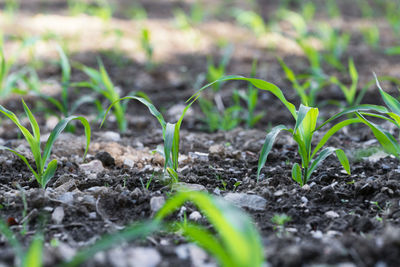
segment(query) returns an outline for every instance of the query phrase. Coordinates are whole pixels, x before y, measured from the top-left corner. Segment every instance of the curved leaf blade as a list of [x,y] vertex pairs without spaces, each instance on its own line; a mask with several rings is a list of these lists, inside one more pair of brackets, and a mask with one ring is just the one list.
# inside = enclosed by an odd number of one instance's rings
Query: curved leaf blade
[[257,174],[257,181],[258,181],[262,167],[264,167],[265,164],[269,153],[272,148],[273,144],[274,143],[276,138],[280,131],[289,129],[285,126],[283,125],[279,125],[275,127],[267,134],[263,146],[261,150],[259,159],[258,163]]

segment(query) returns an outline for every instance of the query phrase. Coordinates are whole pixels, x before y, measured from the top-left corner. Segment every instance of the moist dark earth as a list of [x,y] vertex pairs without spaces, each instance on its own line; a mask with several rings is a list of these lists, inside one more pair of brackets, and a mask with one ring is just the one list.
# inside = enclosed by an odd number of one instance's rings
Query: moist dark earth
[[[398,159],[380,152],[377,141],[367,127],[347,127],[332,138],[328,145],[344,149],[351,161],[351,175],[346,174],[335,156],[330,156],[318,168],[307,185],[301,187],[291,179],[292,164],[300,161],[296,145],[289,135],[283,134],[278,138],[258,181],[256,177],[258,157],[268,129],[279,124],[293,126],[294,122],[286,108],[273,96],[261,91],[257,110],[267,113],[254,129],[247,129],[244,124],[232,131],[209,133],[204,130],[199,107],[195,104],[183,122],[181,136],[179,180],[185,185],[223,197],[230,193],[244,193],[249,198],[257,196],[265,200],[261,206],[243,205],[243,209],[251,216],[260,232],[268,266],[400,266],[400,171]],[[80,248],[90,245],[104,234],[117,231],[133,222],[149,219],[154,215],[158,201],[168,198],[175,189],[163,178],[163,157],[152,152],[162,141],[162,134],[158,123],[143,106],[130,102],[127,110],[128,130],[125,134],[118,133],[115,122],[111,118],[100,130],[98,119],[91,123],[93,132],[90,150],[86,162],[82,162],[85,141],[82,127],[78,125],[75,133],[63,133],[55,144],[51,157],[59,160],[58,171],[45,190],[41,189],[24,163],[9,152],[0,152],[0,217],[8,223],[18,239],[27,245],[37,231],[45,234],[45,266],[54,266],[70,258]],[[72,54],[72,60],[97,68],[97,56],[101,57],[114,84],[121,88],[121,97],[136,89],[145,92],[170,122],[174,121],[188,98],[195,92],[194,84],[198,74],[205,72],[208,53],[217,58],[222,54],[214,45],[210,50],[194,54],[175,51],[170,55],[171,60],[159,63],[153,71],[147,71],[143,63],[122,55],[123,64],[114,60],[117,56],[110,51],[79,52]],[[106,252],[99,253],[83,266],[126,266],[117,259],[140,253],[148,256],[146,266],[217,266],[215,260],[177,234],[161,232],[142,240],[127,243]],[[226,73],[249,76],[253,57],[258,57],[259,69],[256,76],[278,85],[283,91],[288,100],[298,105],[299,101],[275,58],[277,52],[297,73],[306,71],[307,62],[304,57],[279,51],[270,52],[249,42],[236,43],[235,52]],[[339,26],[353,33],[348,52],[343,57],[343,64],[352,56],[359,72],[361,86],[372,79],[372,70],[381,75],[392,75],[399,78],[400,56],[389,56],[368,47],[361,41],[361,36],[352,22],[358,21],[360,15],[358,9],[345,1],[339,1],[344,19]],[[12,123],[2,118],[0,126],[0,144],[19,149],[29,157],[28,146]],[[181,3],[148,1],[142,3],[149,13],[149,19],[169,17],[174,7],[188,8]],[[38,98],[26,96],[27,103],[34,110],[44,135],[51,131],[52,121],[37,108]],[[0,242],[0,266],[13,266],[15,262],[13,248],[2,238]],[[41,6],[22,4],[20,9],[34,14],[36,8],[59,14],[64,14],[62,2],[57,4]],[[40,78],[60,80],[60,68],[49,61],[39,72]],[[223,85],[222,93],[225,104],[230,104],[232,88],[247,89],[247,84],[239,82],[230,82]],[[345,101],[337,87],[332,86],[319,93],[318,101],[333,99]],[[0,101],[2,105],[19,114],[23,114],[19,96]],[[379,24],[381,28],[381,43],[391,46],[397,43],[385,24]],[[373,87],[366,94],[363,103],[382,104],[377,90]],[[180,220],[185,214],[196,214],[195,206],[188,204],[170,218]],[[279,227],[270,220],[277,214],[286,214],[292,219]],[[96,107],[89,105],[78,110],[79,114],[95,118]],[[328,106],[320,109],[320,117],[325,118],[338,111],[337,107]],[[87,89],[73,91],[70,96],[71,101],[91,92]],[[333,74],[350,83],[345,75],[323,66],[326,73]],[[86,75],[73,69],[72,81],[82,81]],[[273,1],[258,1],[266,11],[274,7]],[[397,94],[396,85],[384,83],[385,89],[392,94]],[[327,128],[323,127],[314,140],[315,144]],[[200,217],[197,222],[207,225],[207,219]],[[376,147],[373,153],[366,153],[372,147]],[[230,18],[225,18],[226,23],[233,23]],[[396,130],[385,124],[396,135]],[[105,107],[109,104],[102,98]],[[116,15],[124,19],[123,13]]]

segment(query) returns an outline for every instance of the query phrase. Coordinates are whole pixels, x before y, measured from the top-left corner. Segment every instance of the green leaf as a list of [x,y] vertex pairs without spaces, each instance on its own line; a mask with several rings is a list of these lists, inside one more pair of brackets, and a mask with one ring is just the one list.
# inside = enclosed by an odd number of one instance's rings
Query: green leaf
[[257,176],[257,180],[259,179],[260,173],[262,168],[265,164],[269,153],[272,148],[273,144],[274,143],[276,138],[280,131],[289,129],[285,126],[283,125],[279,125],[275,127],[267,134],[267,135],[260,153],[260,155],[258,163]]
[[175,124],[167,123],[166,126],[164,138],[164,150],[165,160],[164,169],[166,169],[168,167],[172,167],[173,164],[172,163],[171,154],[173,142],[174,140]]
[[372,131],[374,135],[380,143],[385,151],[399,158],[400,156],[400,147],[398,143],[394,137],[388,132],[385,130],[364,118],[359,112],[357,115]]
[[[261,266],[263,262],[263,250],[258,233],[249,217],[240,210],[222,199],[214,197],[202,192],[197,192],[192,191],[188,192],[179,192],[168,200],[155,216],[155,221],[160,221],[178,208],[187,201],[193,202],[206,217],[214,227],[218,235],[221,244],[231,260],[229,263],[234,263],[234,265],[228,265],[228,263],[221,263],[222,266],[236,266],[240,267],[255,266]],[[215,255],[216,252],[210,252]]]
[[182,226],[182,230],[184,231],[184,235],[201,247],[205,248],[210,254],[215,256],[221,264],[223,266],[229,267],[230,266],[236,266],[229,254],[225,251],[223,246],[220,244],[218,239],[212,235],[210,231],[200,226],[191,224],[190,223]]
[[302,177],[302,173],[301,168],[298,163],[295,163],[292,168],[292,179],[302,186],[304,185],[303,182]]
[[43,242],[43,237],[39,236],[36,236],[30,245],[27,253],[25,256],[23,264],[24,267],[41,267],[43,264],[42,258]]
[[379,91],[385,103],[394,114],[400,115],[400,104],[398,100],[393,97],[389,94],[384,91],[381,86],[378,79],[374,73],[374,75],[376,80],[376,84],[379,89]]
[[81,122],[85,129],[86,142],[86,146],[83,158],[85,159],[86,155],[88,151],[90,142],[91,134],[91,129],[89,123],[85,117],[79,116],[69,116],[69,117],[62,119],[55,127],[50,134],[50,135],[46,143],[43,153],[42,162],[43,166],[45,165],[51,153],[52,148],[54,144],[54,143],[58,137],[70,122],[74,120],[78,120]]
[[374,111],[380,113],[384,113],[384,114],[388,113],[388,111],[385,107],[377,105],[364,104],[356,106],[347,108],[331,117],[314,130],[317,131],[325,125],[330,122],[344,115],[357,112],[366,111]]
[[70,79],[71,67],[70,65],[67,57],[60,45],[57,45],[56,48],[60,58],[60,64],[62,72],[62,83],[63,85],[67,85],[69,83]]
[[1,146],[0,144],[0,150],[6,150],[11,152],[18,156],[27,166],[34,175],[39,183],[40,177],[36,172],[31,166],[25,156],[24,156],[17,151],[12,149],[5,146]]
[[287,101],[282,92],[277,86],[273,84],[260,79],[251,78],[247,78],[242,76],[234,75],[230,76],[226,76],[212,82],[206,85],[201,88],[193,95],[186,101],[191,103],[195,102],[200,95],[202,91],[216,83],[225,81],[236,80],[240,80],[250,82],[251,84],[259,89],[271,92],[273,94],[285,105],[292,115],[295,120],[297,118],[296,109],[294,105],[288,101]]
[[35,118],[23,99],[21,99],[23,106],[25,112],[28,117],[29,120],[33,131],[35,140],[38,142],[40,142],[40,131],[39,126]]
[[40,183],[43,188],[45,188],[47,184],[50,180],[55,174],[57,167],[57,160],[55,159],[51,161],[50,161],[45,171],[42,176],[42,179]]
[[336,151],[336,155],[346,172],[350,175],[351,175],[350,166],[349,161],[346,155],[342,149],[337,149]]
[[337,149],[332,147],[328,147],[324,149],[323,149],[312,163],[310,167],[305,175],[305,176],[304,184],[306,184],[309,179],[311,175],[320,163],[324,160],[330,155],[336,151]]
[[344,127],[355,123],[362,123],[362,122],[359,118],[355,118],[353,119],[349,119],[338,123],[328,130],[325,134],[321,139],[313,151],[311,158],[313,158],[316,154],[326,143],[330,138],[331,136]]
[[166,127],[166,123],[162,115],[153,104],[149,102],[145,99],[140,97],[132,96],[126,96],[114,101],[108,108],[105,114],[101,124],[100,127],[102,126],[108,113],[113,106],[117,103],[123,100],[129,99],[130,100],[136,100],[140,102],[145,105],[153,116],[156,117],[162,127],[163,131],[163,135],[164,135],[165,127]]

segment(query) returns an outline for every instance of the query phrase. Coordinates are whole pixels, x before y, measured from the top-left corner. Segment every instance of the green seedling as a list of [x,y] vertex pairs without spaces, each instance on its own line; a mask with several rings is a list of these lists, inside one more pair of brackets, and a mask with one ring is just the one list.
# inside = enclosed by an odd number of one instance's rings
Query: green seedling
[[11,71],[15,65],[18,58],[22,51],[34,45],[39,39],[35,37],[29,38],[25,38],[18,50],[13,53],[6,58],[3,48],[3,37],[0,33],[0,98],[4,98],[11,93],[19,91],[18,86],[19,83],[23,82],[24,77],[27,72],[27,68],[23,68],[15,71]]
[[362,28],[361,31],[364,41],[371,47],[375,49],[377,49],[379,48],[380,36],[380,32],[378,26],[374,25],[370,25],[372,26]]
[[103,96],[107,99],[112,103],[116,102],[114,108],[113,113],[116,118],[119,130],[124,133],[127,127],[127,122],[124,115],[125,110],[122,104],[115,101],[121,98],[116,88],[112,82],[104,66],[103,62],[100,59],[98,62],[99,66],[99,70],[89,67],[82,65],[76,66],[83,71],[91,80],[87,82],[81,82],[73,84],[73,86],[82,87],[87,87],[93,89],[97,93]]
[[222,111],[219,110],[213,102],[207,99],[203,98],[199,98],[199,102],[200,108],[204,116],[202,119],[203,122],[206,126],[207,131],[212,132],[219,130],[227,131],[232,129],[238,126],[242,120],[241,115],[242,108],[240,105],[238,92],[234,93],[232,97],[234,104],[228,107],[223,107]]
[[[298,145],[300,157],[302,161],[301,166],[297,163],[294,164],[292,170],[292,178],[302,186],[306,184],[312,173],[322,161],[332,154],[335,153],[346,172],[350,174],[350,168],[348,159],[343,150],[331,147],[327,147],[317,154],[330,138],[334,134],[343,127],[356,123],[364,123],[364,119],[360,118],[348,119],[338,123],[329,129],[313,150],[311,144],[314,133],[329,122],[344,115],[360,111],[371,110],[383,113],[388,111],[385,107],[370,105],[362,105],[348,109],[334,116],[317,128],[316,124],[319,112],[317,108],[313,108],[301,105],[298,112],[293,104],[287,101],[281,90],[274,84],[258,79],[233,75],[224,77],[204,86],[195,93],[188,101],[195,101],[200,95],[202,91],[216,83],[223,81],[238,80],[250,82],[255,87],[262,90],[268,91],[277,97],[285,106],[294,118],[296,123],[293,129],[288,128],[284,125],[280,125],[273,128],[267,136],[261,151],[258,164],[257,177],[258,180],[262,168],[265,164],[269,153],[276,138],[280,131],[284,130],[290,132]],[[379,128],[375,133],[384,133]],[[388,140],[380,138],[385,142]]]
[[17,126],[28,143],[31,151],[33,155],[36,167],[36,172],[29,163],[27,158],[18,151],[5,146],[0,146],[0,150],[6,150],[11,152],[18,156],[28,167],[40,185],[45,188],[50,179],[54,176],[57,168],[57,160],[53,159],[47,164],[55,141],[61,133],[71,121],[78,120],[82,123],[85,129],[86,141],[86,146],[84,155],[84,159],[89,148],[91,133],[89,122],[84,117],[78,116],[70,116],[61,120],[52,131],[45,145],[43,152],[41,152],[40,131],[38,123],[30,110],[23,100],[22,101],[23,107],[32,128],[33,134],[21,124],[17,116],[12,112],[0,105],[0,112],[8,118]]
[[13,248],[17,257],[19,261],[19,265],[23,267],[39,267],[43,266],[43,236],[39,234],[35,235],[32,241],[29,246],[28,250],[26,252],[22,247],[22,246],[13,233],[9,228],[5,222],[0,221],[0,233],[3,235]]
[[265,165],[268,155],[277,136],[281,130],[290,132],[298,145],[298,149],[301,159],[301,165],[295,163],[292,168],[292,178],[302,186],[306,184],[318,165],[331,154],[335,153],[346,172],[350,175],[350,167],[348,159],[343,150],[331,147],[328,147],[322,150],[317,157],[315,157],[317,153],[334,133],[344,126],[337,124],[328,131],[329,135],[325,135],[314,150],[312,150],[312,139],[315,132],[319,112],[317,108],[312,108],[301,105],[295,116],[296,125],[292,130],[283,125],[276,126],[268,133],[261,151],[258,166],[257,177],[259,178],[261,168]]
[[[226,67],[228,64],[231,58],[234,49],[234,45],[227,45],[224,49],[222,57],[218,65],[214,63],[214,61],[212,57],[207,57],[207,71],[206,78],[209,83],[219,79],[225,75],[226,75]],[[218,83],[213,85],[213,89],[215,93],[219,92],[221,84],[219,83]]]
[[314,47],[305,39],[298,38],[296,41],[302,50],[308,61],[309,61],[311,74],[317,78],[324,77],[324,75],[323,71],[321,67],[321,53]]
[[276,230],[277,230],[277,234],[280,238],[285,232],[285,224],[291,221],[292,219],[291,217],[285,214],[273,214],[275,215],[271,218],[271,222],[276,225],[273,227],[275,231]]
[[146,68],[149,70],[153,69],[154,65],[153,58],[153,51],[154,49],[151,43],[150,34],[150,33],[149,29],[145,28],[144,27],[141,31],[141,37],[140,39],[142,48],[145,53],[146,57]]
[[207,194],[202,192],[195,192],[181,192],[170,198],[158,212],[155,217],[155,221],[160,221],[180,207],[186,202],[190,201],[198,207],[214,228],[215,232],[196,224],[185,222],[179,224],[178,229],[190,240],[202,247],[217,259],[220,265],[226,267],[233,267],[262,266],[263,262],[263,250],[258,231],[255,229],[254,224],[248,216],[242,211],[222,199]]
[[338,85],[341,90],[344,96],[348,106],[350,107],[355,105],[357,94],[358,76],[358,72],[355,66],[353,59],[349,59],[348,67],[351,80],[351,84],[349,86],[344,84],[337,79],[337,77],[333,76],[329,79],[332,83]]
[[341,33],[330,25],[328,24],[321,24],[319,27],[319,35],[322,42],[323,42],[324,52],[322,55],[323,59],[329,64],[340,71],[346,70],[341,62],[341,58],[348,48],[351,37],[349,33],[345,32]]
[[302,83],[297,78],[301,75],[296,75],[293,70],[288,67],[281,58],[277,57],[279,62],[286,75],[286,78],[291,82],[294,89],[300,98],[301,99],[301,103],[307,106],[315,106],[316,102],[317,94],[325,84],[319,80],[322,79],[315,80],[311,77],[307,79]]
[[[246,113],[247,113],[245,121],[246,121],[247,128],[253,128],[256,123],[265,115],[265,112],[261,112],[257,113],[255,111],[258,101],[258,89],[256,89],[253,85],[249,83],[248,86],[247,92],[245,92],[239,91],[238,94],[246,103],[247,108]],[[257,59],[253,60],[251,74],[251,78],[254,78],[256,74],[257,68]]]
[[[70,79],[71,77],[71,67],[67,56],[61,47],[62,46],[57,45],[57,49],[60,59],[60,65],[62,74],[61,81],[61,101],[56,98],[40,92],[40,82],[35,71],[31,72],[31,77],[27,82],[37,95],[52,104],[60,113],[56,113],[53,109],[46,109],[47,112],[56,115],[60,120],[63,116],[65,118],[75,113],[77,109],[83,105],[90,103],[95,103],[97,107],[101,103],[93,96],[89,95],[85,95],[79,98],[74,102],[70,104],[68,100],[69,96],[69,91],[73,84]],[[70,127],[66,127],[68,131],[74,131],[74,127],[71,125]],[[61,116],[58,114],[61,113]]]
[[150,112],[158,121],[162,127],[162,131],[164,143],[164,148],[163,153],[165,161],[164,162],[164,173],[168,172],[173,181],[178,182],[178,176],[177,172],[178,168],[179,146],[180,138],[180,128],[184,117],[188,109],[189,109],[193,102],[187,105],[184,109],[179,119],[176,123],[170,123],[166,122],[164,118],[154,105],[144,98],[136,96],[127,96],[116,100],[110,105],[105,114],[101,125],[103,125],[106,117],[111,108],[117,105],[120,101],[127,100],[134,100],[138,101],[143,104],[148,108]]
[[266,25],[264,20],[261,15],[260,15],[253,11],[242,10],[240,9],[236,9],[233,11],[233,15],[239,24],[250,29],[254,34],[258,37],[264,36],[269,30],[267,25]]

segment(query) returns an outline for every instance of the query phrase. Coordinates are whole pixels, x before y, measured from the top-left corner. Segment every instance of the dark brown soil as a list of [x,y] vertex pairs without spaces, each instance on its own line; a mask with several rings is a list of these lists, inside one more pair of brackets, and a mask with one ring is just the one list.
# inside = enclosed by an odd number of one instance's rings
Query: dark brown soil
[[[308,184],[302,188],[291,179],[292,164],[300,161],[296,145],[285,133],[278,139],[261,174],[260,182],[256,180],[258,157],[268,127],[282,123],[292,127],[293,121],[283,105],[267,93],[261,92],[257,111],[266,111],[266,116],[252,129],[244,129],[245,125],[228,132],[204,133],[198,105],[193,105],[193,112],[185,118],[182,128],[180,153],[188,158],[180,164],[180,182],[204,186],[209,193],[223,196],[231,191],[259,195],[267,200],[264,210],[247,209],[260,232],[265,250],[266,261],[271,266],[400,266],[400,172],[398,159],[388,156],[376,160],[368,157],[360,158],[357,153],[373,144],[373,136],[366,127],[349,128],[332,138],[329,145],[344,149],[351,159],[351,176],[346,175],[335,156],[328,157],[314,174]],[[116,131],[116,124],[110,121],[102,129],[98,129],[99,121],[93,122],[92,146],[87,161],[101,160],[104,170],[87,174],[81,167],[84,141],[82,129],[78,128],[75,134],[64,134],[56,144],[52,156],[59,160],[58,170],[45,191],[40,188],[23,162],[8,152],[0,152],[0,218],[12,223],[11,229],[26,246],[36,232],[43,231],[46,241],[45,266],[55,266],[65,259],[49,243],[54,240],[76,250],[91,243],[105,233],[112,233],[133,222],[148,219],[153,216],[149,201],[154,197],[163,196],[167,198],[172,192],[167,180],[163,180],[161,160],[149,152],[162,143],[161,131],[157,122],[143,106],[133,102],[128,105],[127,118],[129,123],[128,130],[117,141],[105,138],[106,131]],[[175,119],[166,112],[178,104],[183,104],[195,92],[194,83],[198,75],[206,71],[207,55],[221,56],[215,44],[208,50],[195,53],[171,51],[170,60],[160,61],[154,70],[148,71],[143,63],[123,54],[117,54],[110,50],[73,53],[70,59],[97,68],[97,56],[101,57],[115,85],[121,88],[121,97],[135,90],[144,91],[169,120]],[[253,57],[257,56],[259,64],[257,76],[279,86],[290,101],[298,105],[299,101],[274,56],[279,55],[297,73],[308,72],[308,63],[304,57],[280,51],[266,50],[253,42],[238,42],[227,73],[249,76]],[[373,70],[380,75],[391,75],[399,78],[400,56],[389,56],[368,47],[362,41],[362,36],[354,25],[360,21],[360,11],[347,1],[338,1],[343,13],[343,20],[339,21],[340,28],[354,33],[348,51],[341,61],[346,64],[349,57],[354,58],[360,77],[359,89],[371,79]],[[128,247],[138,246],[155,248],[163,259],[159,266],[194,266],[190,260],[178,258],[176,247],[187,242],[179,235],[159,233],[145,240],[129,243]],[[149,20],[171,19],[175,7],[190,9],[184,1],[140,1],[149,13]],[[28,151],[27,146],[12,123],[2,119],[0,126],[0,144]],[[34,1],[21,4],[21,11],[33,15],[40,11],[65,15],[65,1]],[[11,266],[15,265],[13,249],[2,237],[0,243],[0,265]],[[39,72],[40,78],[60,80],[60,69],[45,58],[46,64]],[[318,95],[318,102],[334,99],[345,102],[337,87],[330,86]],[[238,82],[224,84],[221,92],[227,105],[231,102],[230,96],[233,88],[245,89],[248,85]],[[387,24],[381,24],[381,43],[391,47],[397,43]],[[9,109],[22,114],[22,108],[18,96],[0,101]],[[275,1],[258,1],[266,19],[274,15]],[[370,88],[362,103],[382,104],[376,88]],[[292,219],[278,230],[271,220],[275,214],[286,214]],[[133,155],[132,151],[146,154],[150,159],[136,161],[132,167],[123,160]],[[324,71],[350,83],[346,75],[324,65]],[[52,219],[53,210],[61,206],[65,214],[61,223]],[[321,117],[325,118],[339,110],[334,105],[321,108]],[[50,131],[46,126],[47,116],[37,111],[38,121],[45,134]],[[93,259],[86,266],[112,266],[111,262]],[[95,107],[88,105],[77,111],[87,116],[96,112]],[[73,92],[70,96],[71,101],[91,92],[87,89]],[[87,77],[75,69],[72,73],[72,81],[82,81]],[[385,83],[385,90],[396,95],[396,85]],[[37,99],[27,96],[28,104],[35,110]],[[235,25],[231,17],[222,15],[221,21]],[[127,20],[122,11],[117,9],[116,18]],[[186,205],[188,215],[195,210],[192,205]],[[120,1],[123,8],[130,1]],[[113,148],[122,153],[111,154]],[[109,104],[103,98],[104,108]],[[324,19],[323,15],[317,15],[317,19]],[[216,153],[211,147],[218,148]]]

